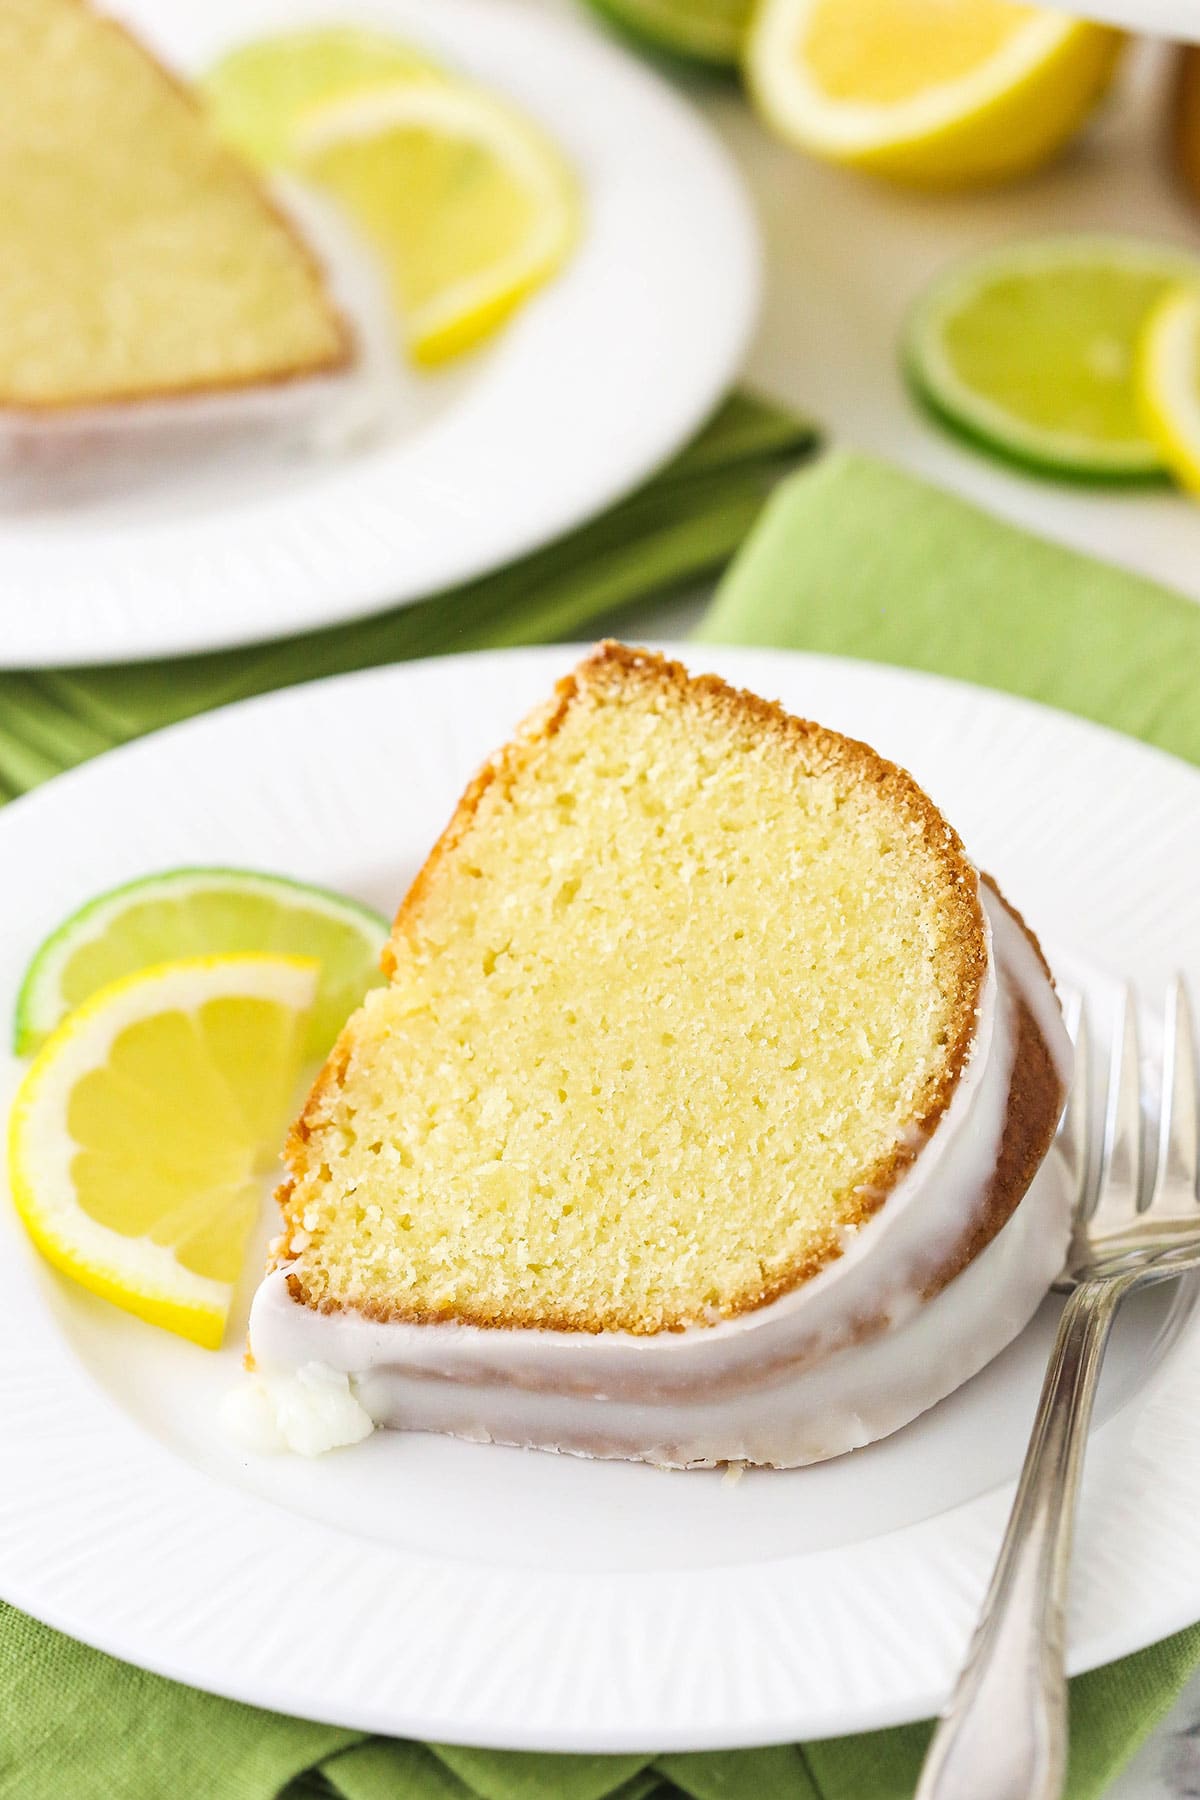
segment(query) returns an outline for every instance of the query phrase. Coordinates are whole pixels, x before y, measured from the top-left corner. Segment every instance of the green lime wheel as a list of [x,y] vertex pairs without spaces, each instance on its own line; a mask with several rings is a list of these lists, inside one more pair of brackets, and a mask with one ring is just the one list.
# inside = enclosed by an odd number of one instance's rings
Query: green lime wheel
[[387,920],[372,910],[338,894],[275,875],[235,869],[183,868],[145,877],[99,895],[71,915],[39,946],[24,976],[16,1005],[14,1038],[17,1054],[32,1054],[63,1019],[103,986],[143,969],[182,958],[240,953],[273,953],[317,959],[322,977],[309,1028],[307,1054],[323,1056],[345,1019],[369,986],[380,983],[379,955],[388,933]]
[[1083,235],[1016,242],[952,267],[921,296],[907,322],[903,344],[904,367],[916,392],[933,412],[985,448],[1009,460],[1061,476],[1088,480],[1133,481],[1160,476],[1164,466],[1160,449],[1145,429],[1137,392],[1137,348],[1146,321],[1160,301],[1182,279],[1200,275],[1200,264],[1181,250],[1133,238]]

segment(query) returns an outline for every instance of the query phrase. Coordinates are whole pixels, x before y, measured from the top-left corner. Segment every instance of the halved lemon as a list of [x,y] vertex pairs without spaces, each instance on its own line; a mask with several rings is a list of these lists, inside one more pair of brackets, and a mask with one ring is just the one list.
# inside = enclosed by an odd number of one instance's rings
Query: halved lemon
[[1163,297],[1147,321],[1139,348],[1137,364],[1138,396],[1144,423],[1167,465],[1182,485],[1200,494],[1200,278],[1193,284],[1180,286]]
[[292,145],[293,165],[340,201],[381,255],[410,353],[419,363],[436,364],[475,343],[495,328],[531,290],[551,277],[565,261],[579,230],[581,207],[577,181],[553,144],[531,123],[489,95],[465,83],[417,84],[407,82],[375,87],[315,107],[298,126]]
[[43,1046],[18,1091],[9,1120],[9,1172],[16,1208],[43,1255],[75,1281],[126,1310],[209,1348],[219,1347],[249,1233],[261,1205],[261,1176],[274,1165],[302,1066],[309,1018],[318,991],[319,965],[305,958],[254,955],[194,958],[163,964],[106,986],[68,1016]]
[[284,32],[238,45],[217,61],[198,84],[217,131],[249,160],[268,166],[285,161],[298,119],[317,102],[384,80],[439,80],[439,69],[422,53],[384,33],[355,26],[335,26]]
[[761,0],[747,40],[746,61],[751,92],[763,116],[782,136],[823,157],[919,184],[955,186],[996,181],[1040,166],[1080,126],[1111,77],[1123,40],[1120,32],[1008,0],[782,0]]
[[386,920],[372,910],[337,893],[277,875],[242,869],[195,867],[147,875],[96,896],[55,929],[34,954],[22,982],[15,1013],[15,1047],[18,1055],[30,1055],[73,1008],[113,981],[153,965],[190,956],[235,953],[279,953],[316,959],[322,967],[319,993],[311,1015],[308,1054],[323,1057],[342,1024],[370,986],[382,981],[378,960],[389,928]]

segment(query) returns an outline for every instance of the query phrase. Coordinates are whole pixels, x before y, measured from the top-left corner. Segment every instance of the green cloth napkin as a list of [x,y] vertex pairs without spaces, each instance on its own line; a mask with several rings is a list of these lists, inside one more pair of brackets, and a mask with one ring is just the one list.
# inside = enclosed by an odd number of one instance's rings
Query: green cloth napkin
[[[700,634],[702,641],[763,643],[849,654],[937,670],[1061,705],[1200,762],[1200,607],[1151,584],[1027,536],[925,484],[863,457],[837,453],[780,486],[724,581]],[[130,1668],[0,1606],[0,1800],[159,1800],[268,1800],[321,1795],[350,1800],[641,1800],[680,1793],[694,1800],[910,1800],[930,1728],[927,1724],[798,1746],[704,1755],[544,1757],[385,1741],[268,1714],[207,1696]],[[542,586],[496,577],[507,598],[491,613],[480,582],[460,614],[458,597],[340,633],[248,655],[200,659],[173,669],[12,678],[0,682],[0,775],[13,791],[104,746],[184,712],[305,675],[423,651],[568,633],[640,588],[623,553],[631,541],[593,526],[612,576],[594,575],[586,552],[546,551]],[[1097,1800],[1118,1768],[1163,1714],[1200,1658],[1200,1626],[1072,1683],[1071,1800]],[[682,531],[688,551],[675,566],[651,554],[646,565],[669,580],[721,561],[734,534],[732,514],[719,541],[706,537],[700,503]],[[758,466],[743,503],[742,529],[763,488]],[[772,459],[800,447],[780,422]],[[679,478],[688,494],[712,472],[694,466]],[[436,608],[449,607],[453,630],[439,632]],[[335,655],[349,639],[355,644],[348,664]],[[652,529],[645,541],[661,551],[663,533]]]

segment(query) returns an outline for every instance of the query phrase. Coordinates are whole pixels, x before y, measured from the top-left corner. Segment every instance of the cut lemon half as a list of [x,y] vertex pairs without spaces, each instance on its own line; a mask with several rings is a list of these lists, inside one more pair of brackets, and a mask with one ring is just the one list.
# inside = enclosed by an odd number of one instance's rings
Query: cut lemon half
[[276,955],[193,958],[158,966],[102,988],[54,1031],[28,1071],[13,1104],[9,1132],[9,1176],[18,1212],[43,1255],[78,1283],[122,1308],[212,1349],[220,1344],[247,1240],[261,1203],[261,1177],[273,1164],[294,1097],[320,971],[313,961]]
[[239,869],[182,868],[144,877],[95,897],[58,927],[38,948],[25,974],[17,1000],[14,1037],[17,1054],[31,1054],[68,1013],[110,982],[158,963],[189,956],[234,953],[285,953],[317,960],[321,970],[319,990],[311,1014],[306,1053],[315,1058],[325,1055],[334,1037],[368,987],[382,981],[378,960],[389,929],[383,916],[339,894],[274,875]]
[[239,45],[219,60],[202,79],[199,88],[219,135],[251,161],[268,166],[286,161],[296,123],[314,104],[374,83],[398,79],[428,81],[441,78],[437,67],[420,52],[384,33],[347,25],[281,33]]
[[1183,485],[1200,494],[1200,281],[1169,292],[1151,312],[1143,333],[1138,354],[1138,394],[1144,423],[1169,469]]
[[1123,41],[1120,32],[1008,0],[783,0],[760,0],[747,41],[746,64],[751,93],[766,120],[781,135],[817,155],[920,184],[951,186],[997,181],[1038,167],[1080,126],[1111,77]]
[[471,346],[497,327],[529,292],[558,271],[575,241],[580,221],[580,197],[572,173],[550,141],[529,122],[487,94],[464,84],[400,84],[363,91],[313,109],[299,125],[293,144],[294,166],[339,200],[374,245],[383,262],[411,356],[420,363],[435,364]]
[[595,10],[637,39],[687,59],[720,66],[734,66],[738,61],[755,0],[590,0]]
[[1130,238],[1082,235],[1014,243],[951,268],[920,298],[907,323],[903,355],[912,384],[933,411],[981,444],[1010,459],[1060,475],[1086,479],[1137,480],[1161,474],[1164,462],[1158,445],[1147,433],[1138,405],[1135,365],[1140,335],[1156,304],[1199,264],[1172,248]]

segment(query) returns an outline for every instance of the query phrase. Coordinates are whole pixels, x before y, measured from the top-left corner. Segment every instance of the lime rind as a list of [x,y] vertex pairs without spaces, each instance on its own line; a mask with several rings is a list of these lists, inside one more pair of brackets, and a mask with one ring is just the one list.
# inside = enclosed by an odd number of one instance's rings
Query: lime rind
[[[1056,271],[1095,267],[1099,275],[1115,269],[1162,278],[1164,285],[1198,276],[1200,263],[1183,251],[1137,239],[1101,234],[1080,234],[1005,245],[952,269],[926,289],[910,310],[902,332],[901,357],[903,372],[914,395],[935,418],[971,444],[1021,468],[1077,482],[1160,484],[1167,475],[1159,447],[1146,434],[1114,441],[1034,425],[963,381],[945,352],[945,326],[994,281],[1023,275],[1052,277]],[[1134,343],[1129,344],[1132,411]]]
[[753,0],[729,0],[715,6],[691,3],[687,0],[589,0],[592,9],[636,44],[712,71],[737,69],[753,11]]
[[[35,1053],[84,995],[69,1000],[63,993],[63,976],[73,956],[86,946],[99,943],[113,923],[132,907],[161,901],[180,903],[197,894],[227,895],[236,903],[239,896],[265,900],[300,921],[306,913],[357,933],[363,946],[363,968],[375,969],[390,925],[377,911],[332,890],[273,873],[218,866],[186,866],[131,880],[96,895],[62,922],[38,947],[21,982],[14,1011],[13,1048],[21,1057]],[[369,981],[326,981],[314,1014],[310,1055],[322,1055],[338,1025],[357,1002]],[[237,947],[248,953],[303,951],[303,931],[283,933],[288,942],[246,942]],[[174,947],[175,956],[219,950],[233,954],[233,946],[198,943],[191,939]],[[157,952],[143,962],[130,961],[121,972],[129,975],[164,958]]]

